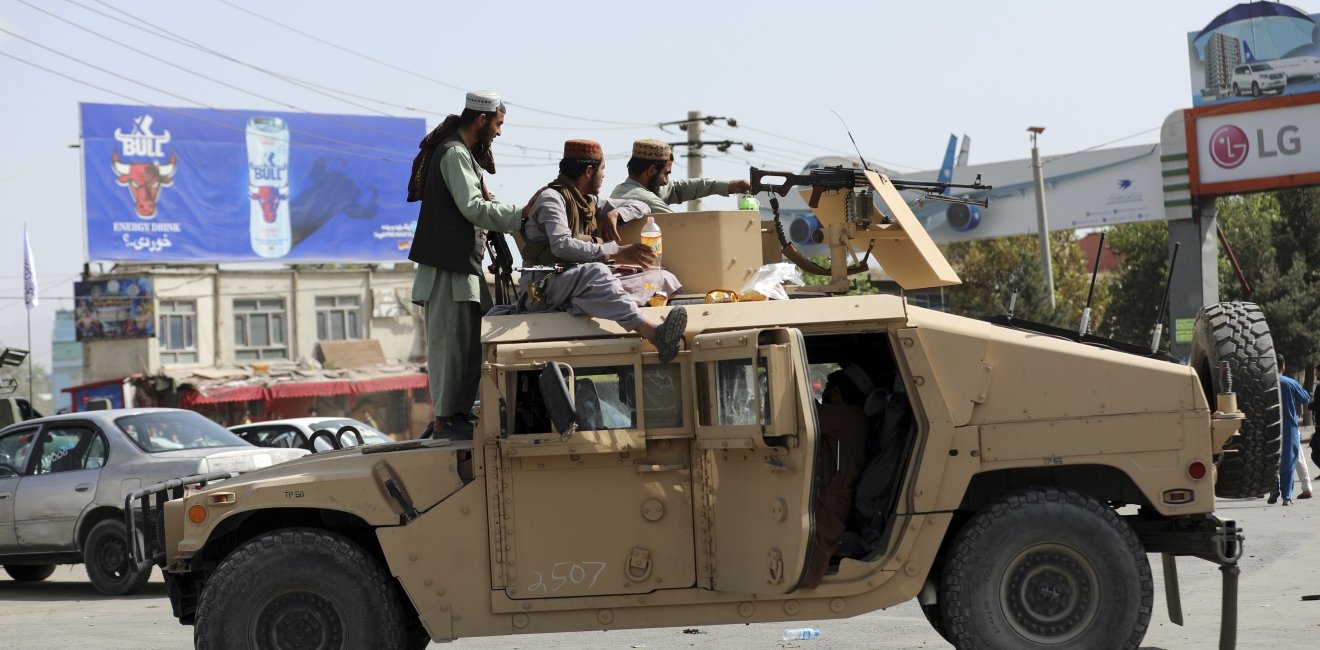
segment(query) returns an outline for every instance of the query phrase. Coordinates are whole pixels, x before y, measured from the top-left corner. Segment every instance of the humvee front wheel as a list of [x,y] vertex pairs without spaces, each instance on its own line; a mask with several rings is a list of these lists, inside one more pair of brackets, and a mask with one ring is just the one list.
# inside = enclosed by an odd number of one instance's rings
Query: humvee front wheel
[[1076,648],[1137,648],[1147,629],[1152,609],[1153,576],[1144,550],[1132,529],[1111,509],[1077,490],[1039,488],[1012,493],[974,515],[958,533],[942,570],[940,601],[947,638],[958,648],[1014,649],[1063,647]]
[[259,536],[230,553],[207,582],[200,597],[194,631],[196,648],[232,650],[248,648],[294,648],[316,650],[347,648],[379,648],[398,650],[410,647],[406,634],[409,624],[399,594],[378,562],[353,541],[334,533],[311,529],[288,529]]
[[1218,393],[1222,390],[1219,366],[1222,361],[1228,363],[1239,407],[1246,415],[1238,434],[1224,445],[1225,453],[1218,466],[1215,490],[1217,496],[1225,498],[1245,498],[1258,497],[1273,489],[1279,479],[1281,416],[1275,351],[1268,325],[1262,312],[1256,304],[1248,302],[1225,302],[1206,306],[1199,311],[1195,322],[1189,363],[1196,371],[1212,407]]

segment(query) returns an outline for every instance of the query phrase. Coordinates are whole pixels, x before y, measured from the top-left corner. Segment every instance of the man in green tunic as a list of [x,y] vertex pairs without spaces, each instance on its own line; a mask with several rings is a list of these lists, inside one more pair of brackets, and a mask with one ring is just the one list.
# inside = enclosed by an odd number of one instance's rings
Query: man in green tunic
[[503,233],[516,229],[520,225],[522,206],[495,201],[485,184],[482,169],[494,173],[494,162],[489,147],[500,134],[507,110],[497,94],[491,91],[468,92],[463,114],[450,116],[422,141],[410,183],[409,200],[422,200],[409,259],[418,263],[411,301],[424,307],[427,338],[427,369],[434,410],[433,437],[440,437],[448,423],[454,436],[471,436],[471,408],[476,399],[480,368],[480,318],[491,303],[482,268],[487,230]]
[[667,144],[659,140],[643,139],[634,142],[631,157],[627,165],[629,178],[615,187],[610,198],[639,200],[650,206],[651,214],[673,213],[670,205],[698,199],[716,194],[727,196],[733,193],[746,193],[750,191],[750,183],[746,180],[720,181],[703,178],[670,180],[673,164],[672,148]]

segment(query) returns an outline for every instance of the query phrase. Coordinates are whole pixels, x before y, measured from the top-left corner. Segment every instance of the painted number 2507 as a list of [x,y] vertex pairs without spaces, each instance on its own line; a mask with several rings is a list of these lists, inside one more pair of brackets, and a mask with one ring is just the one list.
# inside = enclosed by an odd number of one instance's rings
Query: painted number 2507
[[550,581],[547,585],[542,571],[534,571],[535,580],[528,586],[527,591],[532,592],[553,593],[561,590],[567,585],[580,585],[586,583],[586,589],[591,590],[606,567],[606,562],[558,562],[553,565],[549,575]]

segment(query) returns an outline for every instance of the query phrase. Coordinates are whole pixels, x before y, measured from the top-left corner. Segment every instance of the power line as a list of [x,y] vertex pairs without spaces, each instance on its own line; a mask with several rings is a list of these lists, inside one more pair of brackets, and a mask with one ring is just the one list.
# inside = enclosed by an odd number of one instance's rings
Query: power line
[[[141,104],[151,104],[144,100],[97,85],[8,53],[0,50],[0,55],[97,90]],[[154,106],[154,108],[185,118],[229,130],[244,133],[244,129],[220,122],[207,119],[168,107]],[[341,155],[400,163],[409,161],[356,153],[339,148],[333,148],[303,143],[304,148],[333,152]],[[396,154],[396,151],[380,150],[323,136],[304,133],[304,135],[366,151],[377,151],[387,154]],[[146,88],[182,99],[184,101],[210,108],[204,104],[154,87],[148,84],[127,79]],[[116,77],[125,77],[80,60],[74,59],[83,64]],[[221,109],[211,109],[219,112],[232,113]]]
[[[386,67],[466,94],[466,89],[451,83],[416,72],[370,56],[308,33],[273,19],[269,15],[257,13],[237,5],[227,0],[219,0],[220,3],[269,23],[285,29],[322,44]],[[568,119],[635,128],[656,126],[653,124],[607,120],[578,116],[540,109],[527,105],[505,101],[506,104],[534,112]],[[102,5],[106,4],[101,0],[95,0]]]

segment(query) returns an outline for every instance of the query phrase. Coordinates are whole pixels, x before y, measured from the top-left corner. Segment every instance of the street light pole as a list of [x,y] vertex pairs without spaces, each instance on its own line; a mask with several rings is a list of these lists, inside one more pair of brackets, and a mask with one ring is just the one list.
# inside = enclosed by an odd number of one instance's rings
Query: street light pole
[[1037,221],[1041,255],[1049,305],[1052,310],[1056,307],[1054,284],[1051,255],[1049,243],[1049,231],[1045,200],[1045,190],[1042,165],[1037,144],[1037,136],[1044,131],[1045,127],[1028,127],[1027,130],[1031,133],[1032,155],[1032,168],[1034,177],[1037,213]]

